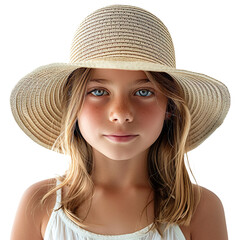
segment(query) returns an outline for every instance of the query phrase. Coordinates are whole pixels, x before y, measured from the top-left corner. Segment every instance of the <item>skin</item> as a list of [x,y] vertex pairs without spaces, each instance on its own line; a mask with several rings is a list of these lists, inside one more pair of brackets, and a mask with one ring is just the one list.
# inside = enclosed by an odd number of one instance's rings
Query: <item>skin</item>
[[[97,69],[93,71],[92,79],[107,79],[109,83],[90,82],[87,87],[87,94],[82,109],[78,115],[79,127],[83,136],[93,149],[94,166],[92,176],[95,187],[95,192],[91,209],[85,222],[89,227],[85,229],[100,234],[119,234],[130,233],[141,229],[153,222],[154,216],[154,207],[152,202],[139,220],[140,214],[147,202],[153,198],[152,190],[149,183],[146,165],[147,155],[150,146],[157,138],[161,132],[165,116],[167,100],[154,86],[151,82],[136,85],[135,80],[147,78],[143,71],[132,71]],[[55,196],[49,197],[44,206],[40,206],[40,200],[48,190],[47,184],[51,183],[55,184],[54,179],[48,179],[35,184],[29,187],[24,194],[20,203],[13,226],[11,240],[27,239],[38,240],[43,239],[48,221],[55,203]],[[202,188],[202,196],[189,226],[180,226],[186,240],[228,240],[223,206],[219,198],[209,190]],[[128,142],[113,142],[103,135],[120,132],[135,134],[138,136]],[[84,205],[76,211],[78,216],[84,218],[88,206]],[[153,95],[148,92],[140,91],[145,89],[150,90]],[[67,188],[63,188],[63,195],[67,193]],[[97,88],[101,91],[92,91]],[[142,95],[148,93],[147,97]],[[98,223],[103,223],[99,227]],[[103,96],[94,96],[98,94]]]
[[[78,122],[81,133],[87,142],[93,147],[94,165],[93,180],[96,185],[101,185],[107,187],[118,188],[122,189],[139,185],[148,186],[148,177],[146,165],[148,149],[156,140],[160,134],[164,123],[167,102],[167,98],[159,92],[152,82],[137,84],[134,82],[141,79],[148,79],[143,71],[129,71],[106,69],[94,69],[91,80],[100,79],[105,79],[109,81],[105,83],[90,81],[87,87],[87,95],[82,108],[78,115]],[[139,135],[134,139],[126,143],[120,143],[112,142],[103,135],[110,134],[116,134],[120,132]],[[90,92],[98,88],[100,92]],[[140,90],[149,90],[144,92]]]

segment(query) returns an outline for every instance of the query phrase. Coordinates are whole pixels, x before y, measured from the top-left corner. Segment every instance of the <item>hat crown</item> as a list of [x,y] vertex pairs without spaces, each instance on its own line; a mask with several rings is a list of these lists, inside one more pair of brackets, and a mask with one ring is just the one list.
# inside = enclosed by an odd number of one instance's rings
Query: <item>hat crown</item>
[[125,61],[136,61],[157,63],[171,67],[176,67],[175,62],[175,54],[172,39],[168,30],[161,20],[151,13],[143,9],[137,7],[125,5],[113,5],[99,9],[86,17],[76,31],[72,44],[70,58],[70,63],[77,63],[85,61],[98,60]]

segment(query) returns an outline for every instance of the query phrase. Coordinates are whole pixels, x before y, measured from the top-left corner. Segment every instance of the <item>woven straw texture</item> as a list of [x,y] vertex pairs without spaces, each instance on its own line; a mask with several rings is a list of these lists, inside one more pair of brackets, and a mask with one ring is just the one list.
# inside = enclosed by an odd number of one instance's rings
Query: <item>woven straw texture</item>
[[192,121],[190,132],[188,137],[189,147],[188,151],[192,150],[200,144],[214,131],[221,125],[230,107],[230,96],[227,87],[222,83],[208,76],[198,73],[176,69],[174,49],[173,43],[169,32],[165,26],[157,17],[145,10],[137,7],[125,5],[112,5],[98,10],[86,17],[77,30],[74,37],[71,49],[70,63],[57,63],[41,66],[21,79],[14,88],[11,94],[11,106],[12,112],[16,121],[23,131],[32,139],[39,144],[51,150],[51,148],[60,133],[62,112],[61,109],[61,97],[64,85],[69,75],[76,69],[81,67],[152,71],[163,72],[167,73],[177,80],[184,92],[187,103],[191,113]]

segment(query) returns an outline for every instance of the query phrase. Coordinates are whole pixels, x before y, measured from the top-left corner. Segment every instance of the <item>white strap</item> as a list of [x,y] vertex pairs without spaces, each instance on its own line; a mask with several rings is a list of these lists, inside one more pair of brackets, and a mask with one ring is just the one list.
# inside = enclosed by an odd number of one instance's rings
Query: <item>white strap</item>
[[[62,196],[61,195],[62,193],[61,188],[57,190],[56,195],[56,202],[54,208],[55,210],[60,208],[61,206],[61,200]],[[56,185],[57,186],[61,183],[57,178]]]

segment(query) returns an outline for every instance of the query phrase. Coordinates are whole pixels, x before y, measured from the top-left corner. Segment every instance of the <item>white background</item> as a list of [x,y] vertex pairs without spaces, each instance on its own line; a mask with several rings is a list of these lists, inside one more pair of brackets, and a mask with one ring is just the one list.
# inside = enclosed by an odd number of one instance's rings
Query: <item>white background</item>
[[159,17],[165,24],[169,30],[173,39],[176,55],[177,68],[203,73],[213,77],[225,83],[229,88],[231,95],[231,107],[229,113],[222,126],[214,132],[212,136],[196,149],[189,153],[190,165],[199,184],[209,189],[218,195],[224,205],[229,235],[229,239],[239,239],[240,192],[239,194],[240,174],[239,139],[240,129],[239,125],[240,81],[239,73],[240,39],[239,33],[240,18],[238,1],[204,0],[199,1],[175,0],[164,1],[158,0],[104,1],[90,0],[84,1],[70,0],[66,1],[56,0],[26,1],[8,0],[1,3],[0,10],[0,22],[1,84],[0,93],[1,115],[0,119],[1,135],[0,142],[1,151],[0,174],[1,192],[0,202],[1,212],[0,217],[1,239],[9,239],[13,220],[20,199],[25,189],[34,182],[53,177],[57,174],[62,174],[67,166],[67,161],[60,155],[45,149],[35,143],[23,133],[13,119],[10,108],[9,97],[12,89],[19,79],[39,66],[56,62],[68,62],[71,42],[76,29],[82,19],[98,8],[113,4],[128,4],[144,8]]

